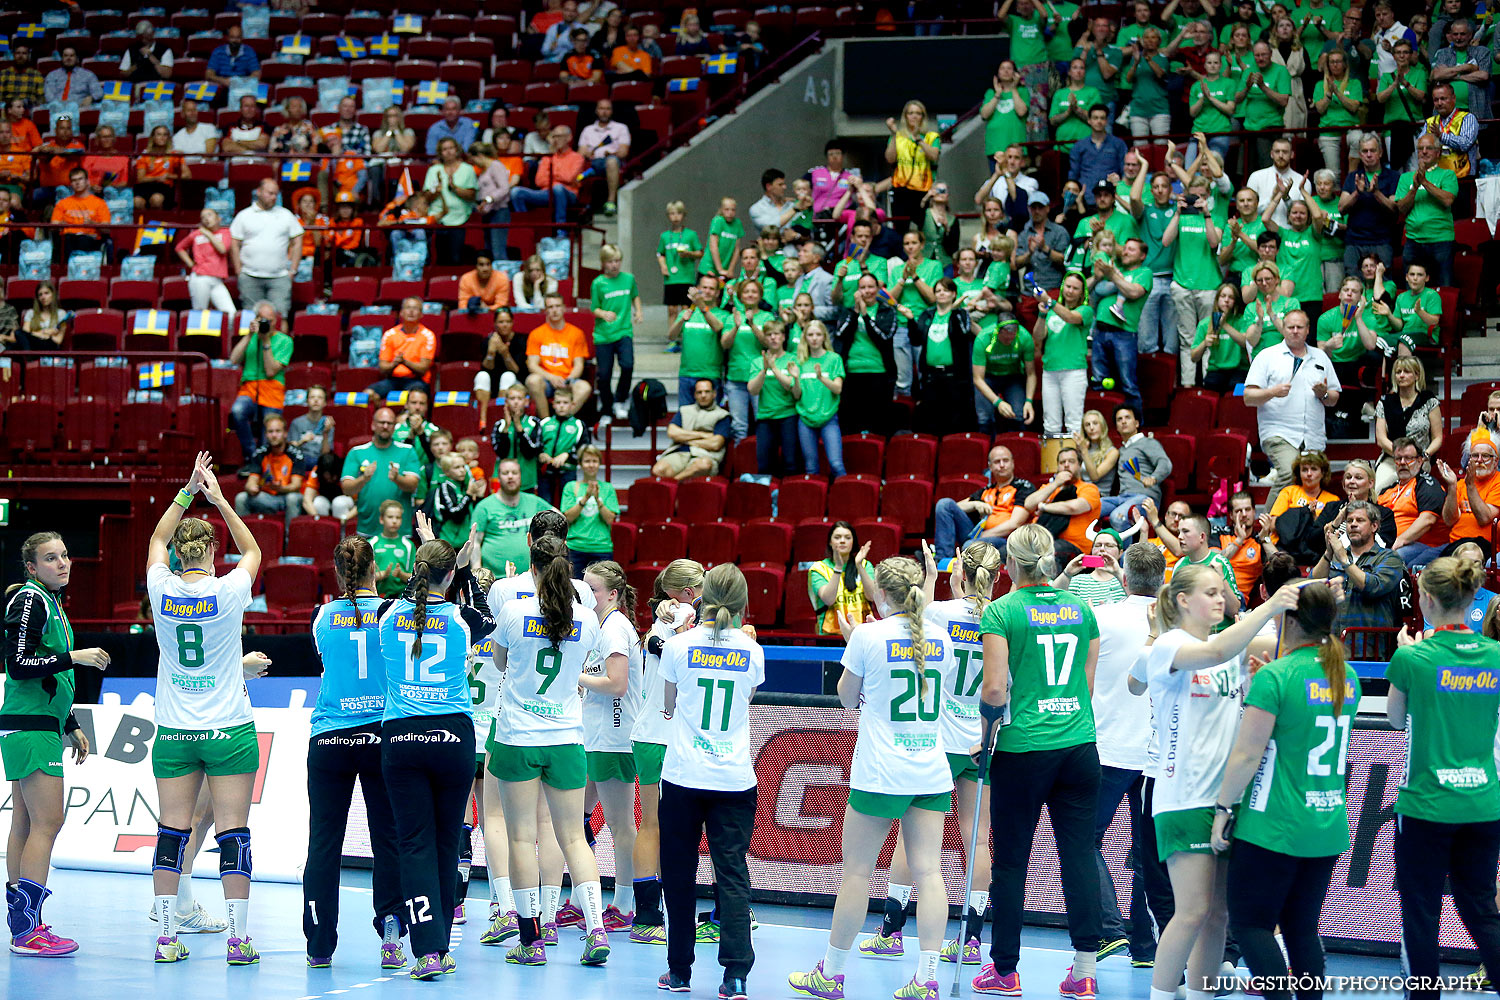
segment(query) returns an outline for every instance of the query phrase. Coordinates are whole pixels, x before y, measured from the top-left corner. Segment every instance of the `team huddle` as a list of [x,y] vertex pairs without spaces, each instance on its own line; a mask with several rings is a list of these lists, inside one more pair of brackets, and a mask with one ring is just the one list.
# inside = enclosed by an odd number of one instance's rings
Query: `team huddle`
[[[1001,548],[975,541],[956,553],[943,602],[934,552],[885,559],[872,570],[874,619],[838,622],[846,642],[837,696],[860,715],[842,829],[842,873],[823,960],[788,979],[799,995],[840,1000],[880,850],[894,822],[901,824],[884,921],[859,954],[901,957],[908,902],[916,895],[917,964],[895,997],[937,1000],[939,962],[981,965],[984,914],[993,912],[993,937],[974,992],[1016,997],[1028,865],[1043,804],[1057,845],[1073,958],[1058,990],[1065,999],[1096,1000],[1102,925],[1095,810],[1118,751],[1100,702],[1147,707],[1146,819],[1134,831],[1138,862],[1163,866],[1171,884],[1152,970],[1152,1000],[1213,997],[1230,929],[1266,997],[1290,996],[1284,976],[1323,973],[1318,921],[1336,859],[1349,847],[1344,776],[1360,685],[1336,633],[1334,588],[1290,573],[1258,606],[1235,617],[1221,573],[1185,563],[1168,577],[1161,550],[1143,541],[1122,556],[1130,599],[1099,611],[1057,587],[1052,534],[1025,524]],[[641,945],[667,945],[660,990],[689,992],[696,942],[718,941],[722,1000],[745,999],[754,956],[747,856],[758,804],[748,707],[765,674],[764,655],[745,617],[749,589],[737,566],[674,561],[656,579],[647,636],[633,628],[636,594],[615,562],[596,562],[572,580],[564,517],[549,509],[530,521],[528,571],[498,581],[481,568],[474,536],[455,549],[419,514],[413,574],[399,597],[378,597],[370,541],[346,536],[331,554],[342,595],[319,608],[311,628],[323,669],[307,760],[310,825],[302,920],[310,968],[331,966],[337,943],[341,849],[356,777],[364,797],[374,858],[373,919],[381,967],[427,981],[455,971],[451,927],[464,921],[474,825],[484,836],[491,898],[483,945],[505,945],[508,964],[543,966],[563,927],[582,927],[581,964],[605,965],[613,932]],[[146,578],[159,654],[153,767],[161,807],[153,867],[156,963],[187,960],[186,934],[226,930],[229,966],[257,964],[248,917],[252,860],[249,806],[260,755],[246,681],[266,673],[268,657],[242,651],[242,622],[262,555],[220,488],[204,453],[150,537]],[[1419,604],[1433,631],[1400,647],[1388,667],[1390,724],[1410,733],[1409,765],[1397,800],[1396,860],[1408,973],[1435,983],[1444,879],[1486,963],[1500,962],[1500,919],[1491,887],[1500,847],[1500,791],[1492,748],[1500,715],[1499,644],[1464,626],[1480,570],[1458,559],[1438,558],[1419,577]],[[0,749],[15,805],[7,856],[7,907],[13,953],[56,958],[79,948],[41,921],[51,849],[63,816],[62,740],[83,760],[89,744],[71,715],[75,665],[108,668],[103,650],[77,648],[59,597],[70,577],[66,550],[56,533],[38,533],[22,546],[28,581],[8,594]],[[959,936],[945,943],[949,901],[941,869],[944,818],[956,804],[968,865]],[[214,921],[191,898],[189,868],[209,827],[215,830],[228,921]],[[219,543],[209,522],[183,516],[201,493],[221,514],[241,559],[222,577],[213,573]],[[598,802],[613,836],[615,889],[606,907],[587,819]],[[700,842],[706,837],[716,886],[713,911],[695,920]],[[1003,570],[1013,589],[993,597]],[[573,899],[561,902],[564,867]]]

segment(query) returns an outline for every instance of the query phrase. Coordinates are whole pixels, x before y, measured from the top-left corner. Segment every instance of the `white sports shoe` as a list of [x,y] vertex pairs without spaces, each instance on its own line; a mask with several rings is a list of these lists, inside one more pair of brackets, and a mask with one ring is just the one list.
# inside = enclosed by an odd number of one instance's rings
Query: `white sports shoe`
[[[195,901],[193,910],[187,914],[176,914],[178,933],[185,934],[210,933],[221,933],[227,930],[227,921],[214,917],[207,913],[202,904]],[[157,919],[154,907],[149,915],[154,923]]]
[[613,406],[614,417],[618,420],[627,420],[629,417],[629,409],[628,404],[618,402]]

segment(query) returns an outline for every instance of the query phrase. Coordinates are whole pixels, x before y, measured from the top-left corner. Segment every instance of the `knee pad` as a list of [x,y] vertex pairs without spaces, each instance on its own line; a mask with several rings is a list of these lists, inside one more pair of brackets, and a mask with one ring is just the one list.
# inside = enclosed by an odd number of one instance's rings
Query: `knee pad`
[[221,878],[226,875],[242,875],[249,879],[252,874],[252,864],[250,842],[250,832],[248,828],[237,828],[220,833],[216,838],[220,851],[219,870]]
[[184,865],[185,851],[190,835],[190,830],[172,828],[159,824],[155,857],[152,871],[164,870],[181,874]]

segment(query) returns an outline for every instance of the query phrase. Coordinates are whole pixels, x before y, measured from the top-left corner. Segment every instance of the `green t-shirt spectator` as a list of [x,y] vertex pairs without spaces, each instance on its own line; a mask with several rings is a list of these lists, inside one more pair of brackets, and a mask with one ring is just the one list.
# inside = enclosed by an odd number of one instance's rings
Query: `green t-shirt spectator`
[[[1241,280],[1245,283],[1249,282],[1249,271],[1258,260],[1258,254],[1256,250],[1246,245],[1242,239],[1235,238],[1232,233],[1226,231],[1224,238],[1234,240],[1229,266],[1230,272],[1241,272],[1242,276]],[[1253,243],[1265,229],[1264,223],[1258,216],[1249,222],[1241,222],[1242,232],[1248,235]]]
[[663,279],[665,285],[693,284],[697,270],[693,264],[683,260],[680,255],[681,251],[697,252],[704,250],[698,236],[694,230],[686,229],[679,231],[665,231],[660,234],[656,253],[666,259],[668,273]]
[[[1075,91],[1063,86],[1053,94],[1048,118],[1059,114],[1068,109],[1072,99],[1076,98],[1079,109],[1086,115],[1090,107],[1102,101],[1097,90],[1086,85]],[[1075,142],[1086,137],[1091,133],[1087,121],[1072,114],[1062,124],[1054,127],[1054,138],[1058,141],[1057,149],[1063,153],[1069,152]]]
[[[1006,92],[998,98],[994,113],[985,124],[985,153],[988,158],[1012,145],[1025,142],[1027,137],[1027,121],[1016,114],[1016,96],[1018,95],[1029,104],[1031,100],[1029,89],[1020,85],[1014,92]],[[985,91],[982,103],[987,103],[997,95],[992,87]]]
[[1067,62],[1072,58],[1075,47],[1069,30],[1076,18],[1079,10],[1079,5],[1065,0],[1057,0],[1051,4],[1054,12],[1058,15],[1059,21],[1052,37],[1048,42],[1047,47],[1048,55],[1053,62]]
[[372,537],[380,533],[379,506],[386,500],[396,500],[403,506],[402,534],[409,534],[412,526],[412,497],[389,478],[388,469],[390,463],[395,463],[399,474],[416,473],[420,479],[424,466],[412,446],[394,442],[384,447],[378,447],[372,442],[352,448],[346,454],[340,478],[356,478],[361,475],[362,467],[366,463],[374,463],[373,475],[361,489],[355,502],[358,514],[357,529],[359,534]]
[[1392,319],[1395,313],[1395,306],[1397,299],[1395,282],[1386,279],[1384,286],[1386,305],[1392,308],[1392,318],[1378,314],[1371,306],[1374,297],[1372,289],[1367,287],[1363,292],[1365,325],[1383,342],[1394,343],[1397,336],[1393,331]]
[[[1321,115],[1321,124],[1325,126],[1354,127],[1359,125],[1357,114],[1351,112],[1335,97],[1330,97],[1327,111]],[[1357,103],[1362,103],[1364,99],[1363,85],[1360,80],[1351,76],[1346,81],[1344,90],[1345,96]],[[1326,93],[1323,81],[1319,80],[1314,89],[1313,100],[1315,104],[1323,99]]]
[[563,469],[573,470],[577,468],[576,450],[588,440],[588,429],[581,419],[571,414],[566,417],[560,417],[554,414],[541,421],[539,436],[542,454],[553,456],[566,453],[570,456]]
[[[759,393],[756,411],[757,419],[770,420],[793,416],[796,412],[796,403],[789,390],[773,375],[767,373]],[[796,364],[796,356],[789,352],[785,352],[775,360],[775,365],[778,370],[787,371],[788,367]],[[756,375],[766,369],[763,357],[758,360]],[[793,372],[793,378],[797,377]]]
[[[707,378],[717,381],[724,376],[724,353],[720,343],[720,334],[714,331],[699,309],[692,309],[687,315],[681,332],[682,348],[679,370],[680,377]],[[713,316],[726,326],[730,321],[730,314],[722,309],[712,309]]]
[[[1246,369],[1248,365],[1245,348],[1237,342],[1221,327],[1216,344],[1206,353],[1208,371],[1232,371]],[[1194,340],[1191,346],[1195,348],[1206,341],[1211,321],[1209,316],[1198,323]],[[1247,325],[1245,317],[1241,316],[1238,323]]]
[[[1301,302],[1294,296],[1280,296],[1267,307],[1266,321],[1262,326],[1262,336],[1251,351],[1252,361],[1260,352],[1283,341],[1283,337],[1272,320],[1272,316],[1281,317],[1284,325],[1284,318],[1289,312],[1301,309]],[[1254,310],[1254,302],[1246,311]]]
[[1039,4],[1029,19],[1012,10],[1006,19],[1006,29],[1010,35],[1010,59],[1020,68],[1049,62],[1049,45],[1043,28],[1048,18]]
[[821,366],[822,374],[830,379],[845,377],[846,373],[842,358],[835,352],[827,350],[822,354],[798,363],[801,395],[796,407],[799,418],[812,429],[819,429],[838,414],[840,396],[834,394],[817,376],[817,366]]
[[983,287],[990,289],[998,296],[1004,298],[1009,297],[1011,293],[1012,277],[1012,269],[1010,263],[1005,261],[996,261],[991,263],[983,278]]
[[[1133,331],[1138,329],[1140,316],[1153,285],[1154,279],[1150,268],[1143,264],[1131,269],[1122,271],[1122,277],[1144,289],[1144,294],[1132,300],[1117,292],[1100,298],[1095,306],[1101,322],[1117,325],[1124,329]],[[1117,301],[1122,321],[1116,319],[1110,311]]]
[[1184,212],[1179,217],[1173,273],[1174,282],[1184,288],[1200,291],[1212,291],[1223,281],[1216,259],[1216,247],[1210,244],[1205,216],[1200,213]]
[[[762,348],[758,338],[747,319],[736,329],[735,338],[727,354],[728,380],[735,382],[748,382],[759,371],[762,352]],[[771,314],[761,311],[757,319],[769,319]],[[728,319],[727,325],[732,325],[732,313]]]
[[[1408,122],[1419,122],[1423,120],[1425,109],[1421,103],[1416,102],[1401,88],[1397,88],[1383,104],[1385,122],[1401,121]],[[1421,65],[1413,65],[1407,69],[1406,79],[1413,87],[1425,93],[1428,89],[1428,73]],[[1394,74],[1384,73],[1379,76],[1376,90],[1379,94],[1390,87],[1395,77]]]
[[[1263,36],[1269,25],[1265,18],[1257,14],[1256,21],[1246,25],[1249,30],[1252,44]],[[1219,32],[1218,40],[1221,48],[1227,48],[1231,45],[1233,32],[1236,26],[1241,22],[1234,20],[1223,25]]]
[[609,310],[615,313],[615,320],[608,322],[596,318],[593,336],[595,343],[612,343],[633,335],[632,305],[640,293],[633,275],[623,271],[613,278],[601,274],[593,280],[590,294],[591,308]]
[[1303,3],[1296,6],[1290,13],[1291,20],[1301,31],[1303,45],[1309,67],[1315,66],[1319,57],[1328,41],[1323,32],[1324,28],[1337,33],[1342,29],[1342,10],[1331,3],[1326,3],[1319,7],[1314,7],[1307,3]]
[[[921,294],[914,281],[908,281],[903,287],[898,301],[918,315],[931,305]],[[916,279],[926,283],[930,289],[943,276],[943,266],[935,260],[925,259],[920,261],[916,269]],[[898,280],[902,278],[907,261],[903,259],[894,257],[887,260],[887,280],[883,283],[885,288],[894,288]]]
[[532,494],[520,493],[514,506],[505,503],[498,492],[482,499],[475,509],[474,522],[481,539],[481,560],[483,567],[502,577],[525,571],[529,565],[529,552],[526,540],[531,518],[540,511],[553,509],[549,504]]
[[1122,80],[1125,57],[1124,52],[1116,45],[1108,45],[1101,48],[1106,62],[1115,68],[1116,74],[1107,80],[1099,67],[1099,47],[1086,53],[1082,46],[1074,47],[1070,58],[1083,59],[1086,67],[1085,83],[1097,91],[1100,101],[1107,104],[1116,101],[1119,85]]
[[[398,568],[409,574],[412,569],[414,557],[414,549],[409,535],[400,535],[394,538],[379,534],[370,540],[374,556],[374,568],[378,571],[387,571],[393,568]],[[390,575],[380,579],[377,585],[377,593],[382,597],[392,597],[399,596],[405,588],[405,581],[394,575]]]
[[955,308],[950,309],[945,313],[940,313],[935,309],[932,321],[929,326],[924,357],[925,363],[935,368],[945,368],[953,365],[955,360],[950,333],[952,320],[958,308],[955,303]]
[[1286,68],[1280,64],[1273,63],[1262,72],[1253,64],[1247,68],[1246,78],[1240,84],[1247,87],[1247,94],[1240,108],[1244,116],[1244,127],[1248,130],[1283,128],[1285,124],[1285,106],[1278,105],[1263,93],[1260,88],[1250,83],[1249,76],[1256,72],[1261,72],[1267,89],[1281,95],[1291,95],[1291,81]]
[[[1175,201],[1169,200],[1166,207],[1158,207],[1153,199],[1148,201],[1138,225],[1140,235],[1147,245],[1146,265],[1154,275],[1170,275],[1174,269],[1175,245],[1164,246],[1161,240],[1177,210]],[[1149,194],[1143,193],[1143,197],[1150,198]]]
[[[611,528],[600,515],[601,507],[619,515],[620,508],[615,487],[600,479],[597,498],[590,497],[584,500],[580,514],[569,526],[566,541],[569,549],[573,552],[607,554],[613,551]],[[565,512],[571,509],[586,492],[586,485],[574,479],[563,486],[560,509]]]
[[1357,323],[1351,315],[1346,319],[1341,302],[1322,313],[1317,321],[1316,332],[1317,341],[1320,346],[1342,332],[1343,340],[1338,349],[1330,350],[1325,347],[1325,351],[1334,362],[1341,363],[1356,361],[1364,355],[1365,349],[1359,335]]
[[1277,258],[1278,268],[1283,279],[1293,281],[1295,288],[1292,296],[1304,302],[1321,302],[1323,285],[1321,264],[1322,260],[1319,236],[1310,225],[1300,232],[1286,225],[1280,228],[1281,243]]
[[[1452,242],[1455,237],[1454,218],[1450,207],[1444,207],[1424,187],[1416,192],[1414,204],[1406,219],[1405,228],[1406,238],[1414,242],[1425,243]],[[1456,195],[1458,191],[1457,176],[1450,170],[1435,166],[1426,170],[1429,183],[1441,190]],[[1398,203],[1413,189],[1415,172],[1407,171],[1401,175],[1396,194]]]
[[712,221],[704,255],[700,262],[699,273],[716,273],[712,257],[712,249],[717,246],[721,261],[726,268],[732,268],[733,253],[738,241],[742,241],[744,237],[743,221],[737,216],[733,222],[726,221],[722,215],[715,215]]
[[[1159,78],[1150,68],[1147,57],[1143,53],[1136,68],[1130,114],[1134,117],[1151,117],[1170,114],[1165,75]],[[1169,72],[1169,61],[1159,52],[1149,57],[1149,61],[1159,67],[1164,73]]]
[[[967,307],[973,303],[987,285],[988,273],[984,276],[966,279],[957,277],[954,279],[958,294],[957,299],[960,304]],[[1004,265],[1006,272],[1004,276],[1007,286],[1009,279],[1009,265]],[[992,265],[991,271],[995,270],[996,265]],[[1005,292],[1001,291],[997,293],[1003,296]]]
[[1018,376],[1024,374],[1026,362],[1034,357],[1034,340],[1029,332],[1019,329],[1015,340],[1010,346],[1000,342],[997,335],[998,319],[993,315],[987,315],[978,322],[978,331],[971,354],[971,365],[976,366],[984,365],[986,376],[1005,377]]
[[1048,309],[1045,320],[1047,332],[1042,359],[1044,371],[1062,371],[1086,369],[1088,357],[1088,332],[1093,326],[1095,313],[1091,306],[1081,305],[1075,311],[1080,315],[1081,323],[1075,324],[1066,322],[1055,309]]
[[[1104,221],[1104,227],[1115,235],[1117,246],[1122,245],[1127,239],[1138,238],[1140,235],[1136,221],[1132,215],[1123,208],[1117,206]],[[1096,214],[1083,217],[1076,226],[1073,236],[1074,240],[1087,240],[1092,234],[1093,219],[1101,217]]]
[[[1237,77],[1227,78],[1221,75],[1217,80],[1204,79],[1192,83],[1188,96],[1189,105],[1198,100],[1203,91],[1215,99],[1233,105],[1238,109],[1235,99],[1241,83]],[[1208,134],[1225,132],[1231,129],[1231,118],[1205,97],[1200,112],[1193,120],[1193,129]]]
[[[870,255],[862,259],[850,255],[844,277],[840,283],[835,269],[835,285],[840,286],[842,306],[847,309],[854,309],[854,297],[860,277],[866,273],[873,274],[880,283],[881,287],[885,287],[889,270],[889,266],[886,258]],[[857,254],[859,248],[854,248],[851,252]]]
[[1395,312],[1401,323],[1401,333],[1412,338],[1418,344],[1436,344],[1438,337],[1438,328],[1435,324],[1430,329],[1416,312],[1418,304],[1424,311],[1440,317],[1442,313],[1441,295],[1434,289],[1429,287],[1416,294],[1409,290],[1403,292],[1395,299]]
[[[253,332],[247,335],[248,339],[244,356],[241,382],[266,380],[266,376],[259,332]],[[285,385],[286,377],[286,366],[291,362],[294,347],[293,338],[284,333],[272,331],[270,346],[272,357],[282,365],[281,370],[270,379]]]
[[1327,235],[1321,226],[1315,226],[1321,261],[1326,262],[1344,260],[1344,245],[1343,230],[1346,223],[1346,217],[1338,207],[1339,195],[1335,194],[1332,198],[1324,199],[1313,194],[1308,197],[1310,202],[1315,202],[1319,209],[1339,225],[1339,232],[1332,236]]

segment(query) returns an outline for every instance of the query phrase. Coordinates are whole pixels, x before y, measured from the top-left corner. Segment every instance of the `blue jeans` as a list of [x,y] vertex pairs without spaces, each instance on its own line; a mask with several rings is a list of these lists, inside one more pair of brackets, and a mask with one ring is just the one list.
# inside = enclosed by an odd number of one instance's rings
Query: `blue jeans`
[[[1140,837],[1143,826],[1152,822],[1152,817],[1142,815],[1141,793],[1143,781],[1140,771],[1101,766],[1095,829],[1096,844],[1100,844],[1113,821],[1122,797],[1126,800],[1131,826],[1131,846],[1128,863],[1132,884],[1130,914],[1129,945],[1132,958],[1141,959],[1154,957],[1156,947],[1141,868],[1144,852]],[[1101,850],[1095,849],[1100,884],[1102,938],[1107,942],[1127,936],[1118,905],[1115,885]],[[1154,853],[1146,861],[1155,862]]]
[[258,432],[266,416],[281,413],[281,409],[259,406],[251,396],[237,396],[231,406],[229,416],[232,427],[240,443],[242,450],[242,461],[248,462],[258,447],[260,439]]
[[820,439],[834,477],[845,475],[842,448],[842,437],[838,417],[834,416],[820,428],[813,428],[799,417],[798,422],[798,437],[803,460],[804,473],[815,476],[820,473],[819,452]]
[[[553,184],[549,190],[542,190],[531,188],[513,188],[510,192],[510,202],[512,210],[520,212],[551,206],[554,223],[560,225],[566,222],[568,212],[577,203],[577,196],[561,184]],[[556,235],[563,238],[566,234],[565,230],[557,230]]]
[[1429,284],[1447,287],[1452,287],[1452,268],[1453,246],[1452,242],[1438,243],[1423,243],[1407,240],[1404,245],[1402,258],[1408,268],[1412,263],[1422,263],[1427,269],[1430,276]]
[[[503,228],[490,228],[485,231],[485,240],[492,260],[508,260],[508,231]],[[511,210],[507,204],[485,214],[481,217],[484,223],[495,226],[509,226]]]
[[[693,390],[696,383],[702,379],[697,377],[682,376],[678,378],[678,407],[690,405],[694,402]],[[712,380],[715,387],[715,394],[717,399],[720,386],[719,380]]]
[[1108,324],[1096,324],[1093,342],[1093,360],[1095,380],[1100,381],[1107,375],[1115,376],[1117,382],[1116,389],[1124,394],[1128,402],[1139,408],[1143,405],[1137,380],[1138,345],[1137,334]]
[[901,322],[896,328],[893,340],[893,347],[896,370],[896,382],[895,391],[899,394],[907,394],[912,392],[916,368],[916,352],[910,341],[907,322]]
[[942,498],[937,501],[934,514],[935,532],[935,557],[939,562],[951,558],[957,546],[966,541],[973,532],[975,525],[969,514],[962,510],[957,501],[949,498]]
[[1147,498],[1144,494],[1131,494],[1101,498],[1101,516],[1109,519],[1109,525],[1118,531],[1123,531],[1131,527],[1132,521],[1128,515],[1131,506]]
[[[628,402],[630,387],[633,375],[634,357],[633,337],[626,336],[611,343],[596,343],[597,382],[601,409],[606,415],[616,402]],[[619,380],[612,390],[613,371],[617,360],[621,368]]]
[[1154,276],[1152,287],[1142,311],[1137,334],[1138,353],[1151,353],[1159,350],[1174,355],[1178,354],[1178,337],[1175,319],[1175,312],[1170,295],[1171,285],[1171,274]]
[[1397,549],[1396,553],[1408,567],[1415,568],[1424,567],[1440,555],[1443,547],[1435,546],[1429,546],[1418,542],[1409,544]]
[[798,419],[794,414],[780,418],[760,418],[756,425],[756,441],[757,471],[762,474],[781,475],[793,474],[798,466]]
[[986,375],[985,380],[989,387],[1010,406],[1016,415],[1014,420],[1001,417],[995,407],[975,388],[973,392],[976,414],[980,431],[986,433],[1018,431],[1024,429],[1023,414],[1025,399],[1025,375],[1005,376]]
[[751,395],[748,389],[748,383],[730,380],[724,383],[728,409],[732,419],[732,444],[736,444],[750,435]]

